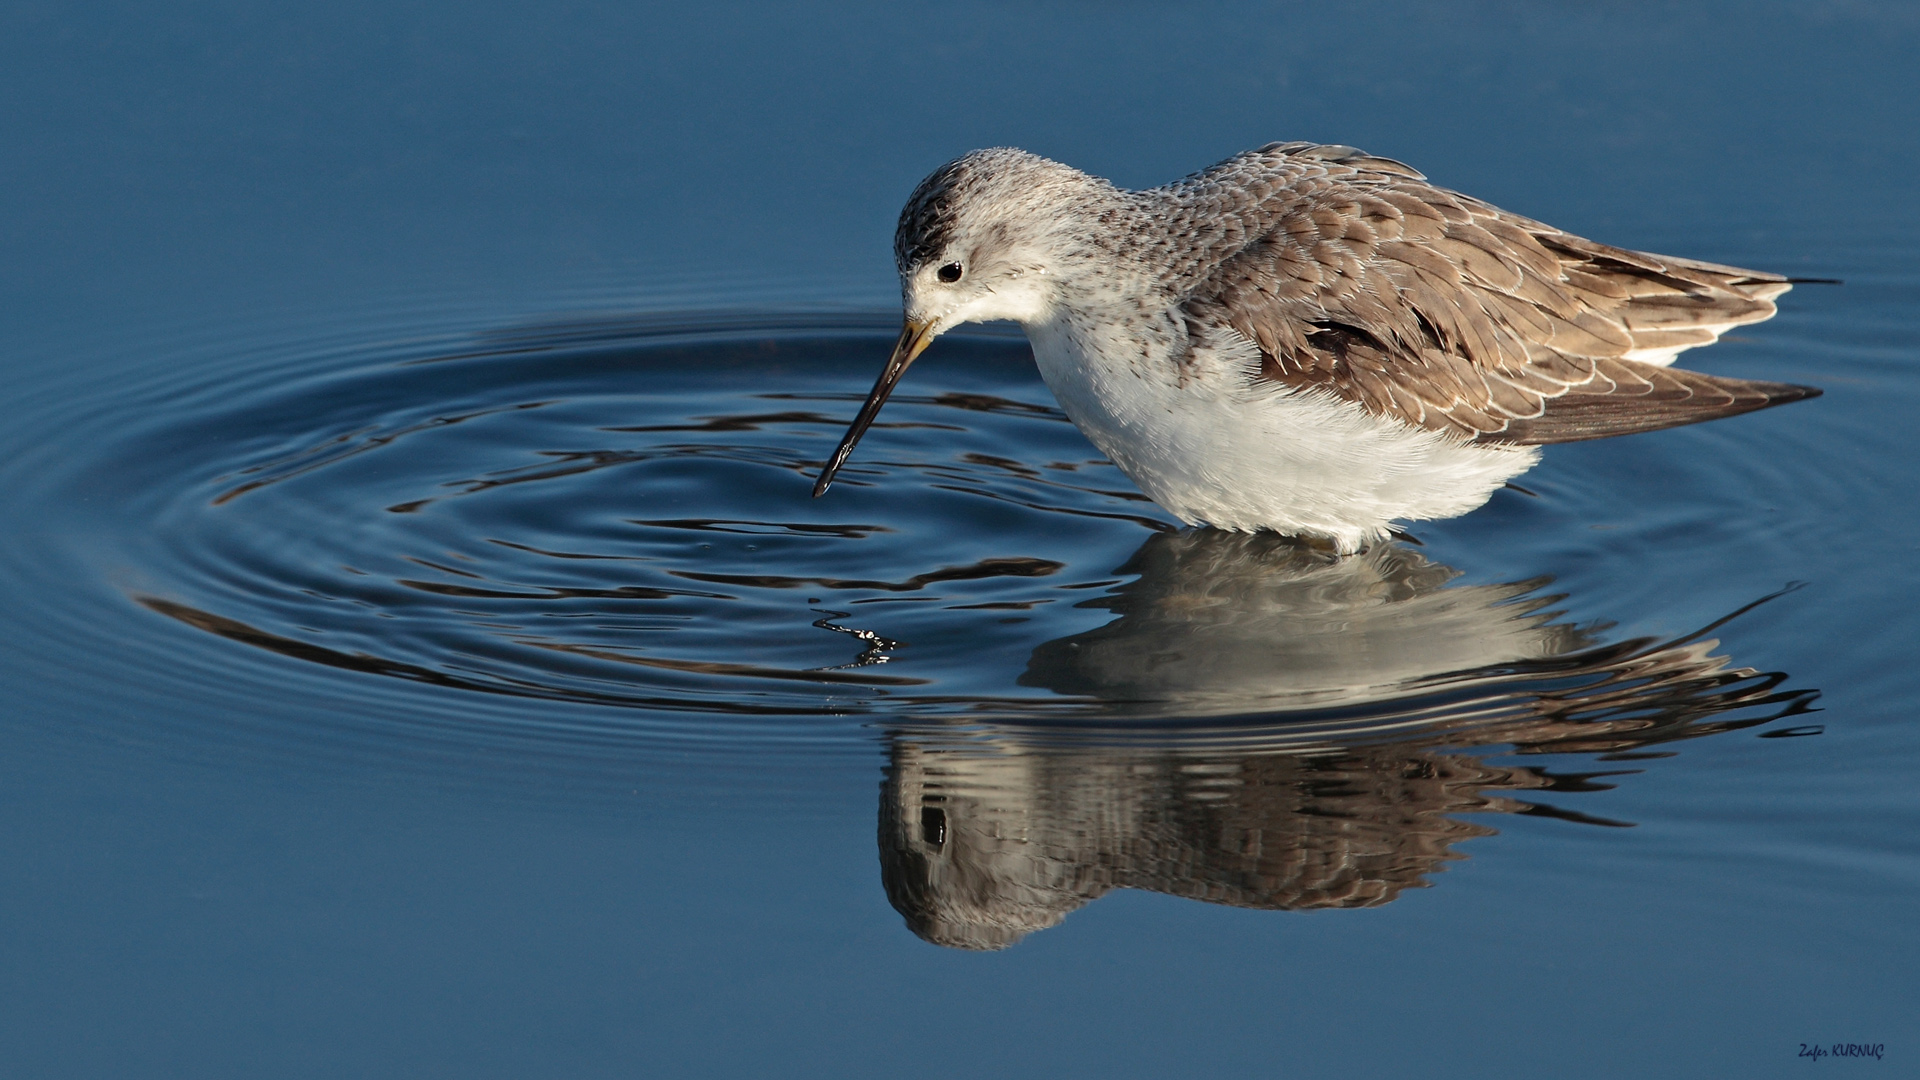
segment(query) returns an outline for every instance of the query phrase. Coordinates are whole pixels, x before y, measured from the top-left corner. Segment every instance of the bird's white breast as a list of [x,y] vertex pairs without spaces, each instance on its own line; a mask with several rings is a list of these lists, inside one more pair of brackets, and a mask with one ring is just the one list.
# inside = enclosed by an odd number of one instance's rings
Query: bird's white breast
[[1383,535],[1392,521],[1452,517],[1478,507],[1504,482],[1537,462],[1537,448],[1473,444],[1373,415],[1355,404],[1317,393],[1292,391],[1258,380],[1259,352],[1253,344],[1228,330],[1188,353],[1184,337],[1150,319],[1062,314],[1026,327],[1041,374],[1074,424],[1152,499],[1185,522],[1241,531],[1263,529],[1325,537],[1349,551]]

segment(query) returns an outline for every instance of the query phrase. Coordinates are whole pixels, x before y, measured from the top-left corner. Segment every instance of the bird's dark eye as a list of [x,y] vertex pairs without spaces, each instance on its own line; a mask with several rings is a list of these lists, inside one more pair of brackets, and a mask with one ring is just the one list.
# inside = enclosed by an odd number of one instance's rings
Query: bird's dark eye
[[957,282],[962,277],[963,271],[961,264],[955,262],[942,265],[937,272],[937,276],[942,282],[949,283]]
[[923,807],[921,813],[922,840],[927,844],[937,846],[945,843],[947,832],[946,815],[942,809],[935,807]]

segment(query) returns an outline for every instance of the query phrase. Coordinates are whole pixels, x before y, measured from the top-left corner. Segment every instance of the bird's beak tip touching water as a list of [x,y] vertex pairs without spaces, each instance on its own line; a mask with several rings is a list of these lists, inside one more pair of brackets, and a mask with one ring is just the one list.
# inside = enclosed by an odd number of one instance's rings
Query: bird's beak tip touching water
[[938,333],[935,319],[919,320],[908,319],[887,364],[836,450],[820,473],[812,493],[817,498],[826,491],[860,439],[870,426],[905,371]]

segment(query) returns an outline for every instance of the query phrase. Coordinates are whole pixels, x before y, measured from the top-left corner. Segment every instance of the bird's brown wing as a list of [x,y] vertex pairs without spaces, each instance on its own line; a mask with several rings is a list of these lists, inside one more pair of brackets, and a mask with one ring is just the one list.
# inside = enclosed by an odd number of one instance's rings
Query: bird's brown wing
[[1257,344],[1263,355],[1261,378],[1291,388],[1326,392],[1420,427],[1487,442],[1555,443],[1645,431],[1727,416],[1819,394],[1811,387],[1718,377],[1657,366],[1680,349],[1712,342],[1729,327],[1772,317],[1773,298],[1792,286],[1775,275],[1601,245],[1427,183],[1411,168],[1347,148],[1282,143],[1216,167],[1269,170],[1248,242],[1197,282],[1182,307],[1195,332],[1229,326]]

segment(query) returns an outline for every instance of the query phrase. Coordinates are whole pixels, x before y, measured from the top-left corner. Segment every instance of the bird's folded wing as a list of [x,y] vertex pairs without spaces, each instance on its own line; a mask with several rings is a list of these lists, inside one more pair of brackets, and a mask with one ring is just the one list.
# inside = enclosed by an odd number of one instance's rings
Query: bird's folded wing
[[1429,184],[1404,166],[1344,148],[1289,144],[1258,151],[1275,171],[1249,242],[1194,286],[1182,307],[1195,332],[1230,327],[1258,345],[1264,357],[1260,378],[1291,389],[1325,392],[1417,426],[1487,442],[1550,443],[1629,433],[1718,418],[1818,394],[1811,388],[1717,377],[1661,367],[1682,349],[1712,342],[1729,327],[1767,319],[1790,284],[1780,276],[1601,245]]

